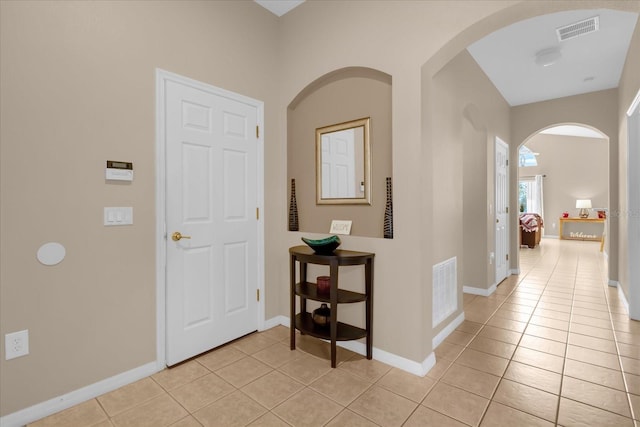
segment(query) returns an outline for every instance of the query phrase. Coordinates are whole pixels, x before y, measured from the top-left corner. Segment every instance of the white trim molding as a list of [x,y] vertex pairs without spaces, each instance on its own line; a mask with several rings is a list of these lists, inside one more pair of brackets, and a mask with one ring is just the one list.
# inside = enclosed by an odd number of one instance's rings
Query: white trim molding
[[480,288],[476,287],[468,286],[463,286],[463,292],[469,294],[484,296],[486,297],[491,295],[496,291],[497,285],[498,284],[493,284],[487,289]]
[[619,298],[625,307],[628,316],[629,314],[629,306],[628,301],[621,285],[620,287],[618,282],[615,283],[618,283],[617,290],[618,288],[618,294]]
[[[435,356],[433,352],[421,363],[393,354],[377,348],[373,346],[373,359],[421,377],[425,376],[428,372],[435,364]],[[336,343],[339,346],[364,356],[366,353],[366,347],[364,343],[357,341],[341,341]]]
[[282,325],[288,328],[290,326],[289,322],[290,318],[286,316],[276,316],[272,318],[264,321],[263,323],[264,327],[262,330],[266,330],[270,329],[279,325]]
[[43,418],[99,396],[149,376],[159,371],[157,368],[157,363],[154,361],[141,366],[95,383],[79,389],[40,403],[13,413],[0,418],[0,426],[5,427],[19,427]]
[[617,287],[619,288],[620,283],[617,281],[609,279],[608,282],[608,286],[613,287]]
[[[420,376],[425,376],[435,364],[436,360],[433,351],[428,355],[423,362],[417,362],[389,352],[373,347],[372,357],[373,359],[387,364],[407,372]],[[358,341],[338,341],[336,345],[362,355],[366,355],[366,344]],[[277,316],[266,321],[265,324],[269,324],[275,326],[279,324],[288,328],[290,327],[290,318],[286,316]],[[462,319],[464,321],[464,313],[461,313]]]
[[630,105],[626,113],[628,117],[632,116],[637,108],[640,108],[640,91],[639,89],[634,99]]
[[434,349],[438,347],[460,324],[462,324],[465,318],[464,312],[462,312],[452,321],[435,336],[432,341],[432,348]]
[[[627,121],[626,125],[627,131],[626,141],[627,145],[626,166],[626,190],[627,204],[625,216],[627,220],[627,233],[628,237],[637,236],[640,232],[640,194],[637,190],[637,183],[640,178],[640,171],[637,166],[637,159],[640,154],[640,91],[639,89],[627,112]],[[640,264],[636,261],[640,255],[640,243],[637,238],[628,238],[626,261],[627,265],[626,296],[627,310],[631,319],[640,319],[640,287],[638,282],[640,278]]]

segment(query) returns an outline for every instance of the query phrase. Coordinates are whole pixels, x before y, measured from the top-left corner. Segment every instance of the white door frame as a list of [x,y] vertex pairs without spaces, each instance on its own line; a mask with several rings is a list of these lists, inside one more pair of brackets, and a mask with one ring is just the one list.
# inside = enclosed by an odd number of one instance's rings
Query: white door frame
[[[498,196],[497,191],[498,182],[497,178],[498,172],[496,167],[497,153],[497,149],[498,145],[503,145],[506,149],[506,157],[507,161],[506,170],[506,186],[507,210],[511,202],[510,191],[510,167],[508,162],[510,157],[510,148],[508,144],[500,138],[496,136],[494,140],[494,216],[493,220],[495,253],[494,276],[496,286],[511,275],[511,260],[506,260],[506,273],[504,278],[498,278],[498,260],[497,247],[498,243],[497,234],[495,227],[498,217],[498,209],[497,202]],[[505,246],[506,255],[510,255],[510,214],[508,209],[505,216],[505,232],[506,248]]]
[[156,178],[156,323],[156,339],[157,369],[162,371],[166,366],[166,240],[167,236],[166,223],[166,160],[164,103],[166,98],[165,93],[165,85],[167,81],[173,81],[181,84],[185,84],[254,106],[257,111],[257,122],[260,130],[257,141],[257,202],[260,213],[257,226],[257,286],[260,296],[257,308],[258,322],[258,330],[263,330],[265,325],[264,288],[264,118],[264,103],[260,101],[181,76],[161,69],[156,69],[156,158],[155,162]]
[[633,236],[640,236],[640,195],[637,189],[637,183],[640,178],[640,170],[638,170],[638,159],[640,155],[640,90],[627,111],[627,225],[627,234],[628,248],[627,252],[628,278],[628,309],[630,318],[640,320],[640,264],[631,260],[637,260],[640,255],[640,241]]

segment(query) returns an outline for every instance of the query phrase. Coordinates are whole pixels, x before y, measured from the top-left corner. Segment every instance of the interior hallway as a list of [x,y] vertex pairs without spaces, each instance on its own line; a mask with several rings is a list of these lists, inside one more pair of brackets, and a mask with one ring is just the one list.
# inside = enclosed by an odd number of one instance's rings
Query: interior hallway
[[606,286],[606,265],[598,243],[544,239],[537,249],[521,249],[521,275],[508,278],[491,297],[465,295],[465,322],[436,349],[437,363],[424,379],[344,350],[338,352],[338,368],[330,369],[328,346],[318,340],[302,337],[295,352],[288,349],[288,329],[282,326],[248,336],[173,369],[167,370],[32,424],[36,426],[264,426],[503,426],[632,426],[640,413],[640,323],[629,321],[616,289]]

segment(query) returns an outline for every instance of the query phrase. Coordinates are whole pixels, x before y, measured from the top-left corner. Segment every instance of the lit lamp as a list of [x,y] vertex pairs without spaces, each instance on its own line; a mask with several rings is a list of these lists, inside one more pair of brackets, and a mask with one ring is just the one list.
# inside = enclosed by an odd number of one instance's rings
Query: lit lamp
[[592,207],[592,204],[590,199],[579,199],[577,200],[576,201],[576,208],[580,209],[579,216],[579,217],[584,219],[589,217],[589,209],[593,208]]

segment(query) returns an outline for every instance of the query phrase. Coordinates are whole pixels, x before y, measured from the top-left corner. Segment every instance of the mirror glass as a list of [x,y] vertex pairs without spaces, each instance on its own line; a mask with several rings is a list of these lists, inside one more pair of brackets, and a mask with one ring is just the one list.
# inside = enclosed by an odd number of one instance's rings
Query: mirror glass
[[347,122],[316,129],[316,168],[317,204],[371,204],[370,193],[370,146],[369,137],[370,117]]

